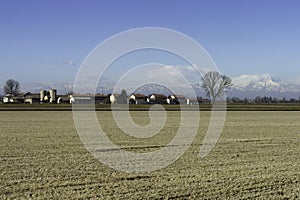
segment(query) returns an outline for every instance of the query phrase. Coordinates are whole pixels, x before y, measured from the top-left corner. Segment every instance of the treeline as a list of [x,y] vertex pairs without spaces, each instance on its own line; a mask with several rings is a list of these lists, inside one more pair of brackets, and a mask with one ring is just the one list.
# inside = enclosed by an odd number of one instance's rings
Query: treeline
[[284,97],[280,98],[273,97],[267,96],[257,96],[256,98],[252,99],[244,98],[242,99],[238,97],[228,97],[227,99],[227,103],[236,104],[278,104],[295,103],[300,103],[300,96],[299,99],[292,98],[288,99]]

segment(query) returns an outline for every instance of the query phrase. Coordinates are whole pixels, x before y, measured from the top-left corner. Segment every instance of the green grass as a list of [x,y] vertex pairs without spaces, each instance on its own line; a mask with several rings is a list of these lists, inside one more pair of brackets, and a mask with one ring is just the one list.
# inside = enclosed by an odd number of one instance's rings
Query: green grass
[[[113,170],[93,158],[83,146],[76,132],[72,118],[72,112],[66,111],[28,111],[24,112],[14,111],[0,111],[0,199],[130,199],[143,199],[147,198],[160,199],[176,198],[183,199],[189,198],[194,199],[244,199],[249,198],[258,199],[300,199],[300,112],[255,112],[245,111],[227,112],[226,123],[218,143],[210,154],[202,160],[197,157],[204,136],[209,122],[210,112],[201,112],[201,124],[197,135],[192,145],[182,157],[169,166],[160,170],[148,173],[130,174]],[[168,119],[163,131],[152,138],[146,139],[136,139],[123,134],[120,129],[116,127],[110,112],[97,112],[100,123],[110,139],[123,148],[132,147],[125,150],[141,152],[152,151],[167,143],[173,138],[178,126],[180,112],[168,111]],[[148,112],[132,112],[132,118],[139,124],[144,125],[149,122]]]
[[[230,111],[300,111],[300,104],[296,103],[291,103],[289,104],[227,104],[227,110]],[[68,111],[72,110],[72,104],[0,104],[0,111],[6,111],[16,110],[14,111],[23,110],[42,110],[40,111],[57,110]],[[185,109],[196,109],[200,108],[200,110],[205,111],[211,111],[211,104],[202,104],[200,105],[161,105],[167,110],[180,110],[181,106]],[[124,105],[120,104],[115,106],[120,108],[124,108],[128,107],[133,110],[148,110],[154,105],[145,104],[133,105],[135,104],[128,105]],[[96,104],[95,107],[96,110],[110,110],[112,105],[105,104]],[[92,105],[90,104],[82,105],[78,106],[86,107],[90,107]]]
[[232,111],[300,111],[300,104],[295,103],[292,103],[288,104],[228,104],[227,106],[227,110]]

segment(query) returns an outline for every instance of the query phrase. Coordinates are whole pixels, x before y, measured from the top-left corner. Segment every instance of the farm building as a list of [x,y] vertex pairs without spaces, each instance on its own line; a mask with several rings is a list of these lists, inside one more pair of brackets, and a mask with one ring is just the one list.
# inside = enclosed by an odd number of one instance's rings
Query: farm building
[[40,100],[40,94],[36,93],[31,93],[30,92],[26,93],[23,97],[24,97],[24,103],[35,104],[33,103],[38,103],[42,102]]
[[105,102],[109,102],[109,98],[108,95],[102,94],[96,94],[95,97],[95,104],[104,104]]
[[114,94],[107,94],[109,95],[99,94],[94,95],[92,94],[72,94],[74,95],[69,95],[69,99],[70,103],[75,103],[88,104],[92,103],[99,104],[112,104],[116,103],[118,95]]
[[117,100],[120,95],[118,94],[108,94],[109,99],[109,103],[112,104],[116,104],[117,102]]
[[70,99],[69,95],[57,95],[57,104],[63,104],[70,103]]
[[57,90],[53,89],[48,90],[50,91],[42,90],[41,89],[39,96],[40,94],[40,102],[43,103],[56,103],[57,99]]
[[24,103],[24,101],[23,94],[16,95],[10,94],[5,94],[7,95],[3,96],[2,101],[4,103]]
[[169,104],[189,104],[189,98],[188,100],[185,96],[181,95],[170,95],[169,97],[168,95],[167,102]]
[[117,94],[106,94],[108,95],[102,94],[96,94],[95,97],[95,104],[113,104],[117,103],[117,99],[119,95]]
[[149,98],[143,94],[132,94],[129,98],[129,104],[148,104],[149,102]]
[[161,94],[153,94],[149,95],[149,102],[152,104],[167,104],[167,97],[165,95]]
[[94,96],[89,94],[80,94],[82,95],[76,94],[71,95],[69,96],[70,100],[70,103],[83,104],[89,104],[94,102]]
[[55,103],[56,101],[56,90],[55,90],[52,89],[47,92],[46,90],[43,90],[39,93],[34,93],[28,92],[24,94],[20,94],[16,95],[8,94],[3,97],[3,103],[27,103],[31,104],[38,103]]

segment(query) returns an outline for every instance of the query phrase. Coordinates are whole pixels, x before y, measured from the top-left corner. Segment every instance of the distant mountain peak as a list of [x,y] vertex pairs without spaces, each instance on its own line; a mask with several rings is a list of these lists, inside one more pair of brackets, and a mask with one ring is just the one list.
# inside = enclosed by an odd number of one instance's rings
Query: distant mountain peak
[[245,74],[237,77],[233,77],[232,80],[233,82],[232,93],[237,94],[239,93],[245,95],[243,96],[247,96],[247,94],[252,94],[251,96],[256,93],[258,97],[260,95],[267,96],[285,96],[283,95],[291,96],[295,96],[300,91],[300,87],[297,85],[275,78],[271,75],[267,73],[262,73],[264,74],[259,74],[253,75]]

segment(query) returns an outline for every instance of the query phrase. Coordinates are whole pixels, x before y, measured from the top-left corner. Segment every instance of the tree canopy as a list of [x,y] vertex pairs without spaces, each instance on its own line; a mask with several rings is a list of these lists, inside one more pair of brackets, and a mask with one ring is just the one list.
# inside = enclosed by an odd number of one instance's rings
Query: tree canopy
[[8,79],[5,84],[3,88],[5,94],[9,94],[16,95],[20,93],[20,86],[19,82],[13,79]]
[[219,98],[225,91],[225,90],[233,85],[231,79],[225,75],[221,75],[219,72],[215,71],[211,71],[207,73],[202,77],[202,88],[204,88],[207,94],[211,99],[211,103],[214,104],[218,96]]

